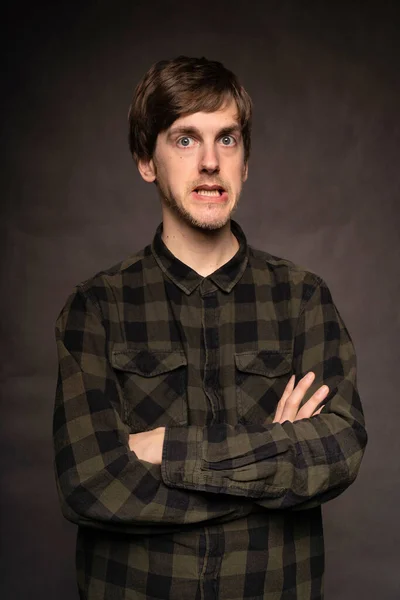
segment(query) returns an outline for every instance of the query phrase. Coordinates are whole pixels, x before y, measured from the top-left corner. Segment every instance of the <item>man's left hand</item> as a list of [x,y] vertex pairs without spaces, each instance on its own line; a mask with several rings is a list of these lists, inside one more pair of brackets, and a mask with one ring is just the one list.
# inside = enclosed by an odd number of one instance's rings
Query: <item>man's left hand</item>
[[165,434],[165,427],[158,427],[156,429],[129,435],[129,449],[134,452],[139,460],[146,461],[155,464],[161,464],[162,458],[162,452]]

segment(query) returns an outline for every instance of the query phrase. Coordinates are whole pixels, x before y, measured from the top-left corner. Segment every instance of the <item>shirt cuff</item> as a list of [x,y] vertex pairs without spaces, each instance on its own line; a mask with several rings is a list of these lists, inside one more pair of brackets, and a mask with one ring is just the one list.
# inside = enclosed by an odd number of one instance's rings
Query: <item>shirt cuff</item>
[[193,426],[185,427],[166,427],[162,455],[161,472],[164,483],[172,487],[180,487],[192,489],[196,480],[196,475],[201,471],[203,431],[201,427]]
[[283,488],[274,484],[273,480],[276,469],[276,445],[264,444],[256,450],[251,445],[247,435],[233,431],[227,436],[226,425],[215,425],[207,428],[193,426],[183,427],[167,427],[165,431],[161,468],[161,473],[164,483],[168,486],[215,493],[222,493],[253,498],[259,498],[267,492],[269,496],[281,496]]

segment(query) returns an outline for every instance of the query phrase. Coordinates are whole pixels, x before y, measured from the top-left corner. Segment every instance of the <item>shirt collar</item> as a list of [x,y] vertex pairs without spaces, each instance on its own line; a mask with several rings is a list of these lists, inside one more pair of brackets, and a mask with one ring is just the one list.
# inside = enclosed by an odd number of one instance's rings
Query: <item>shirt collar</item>
[[[174,256],[167,247],[162,239],[163,224],[161,222],[157,229],[151,245],[151,250],[156,261],[163,272],[183,291],[188,295],[192,293],[202,282],[205,278]],[[246,267],[248,260],[248,246],[245,234],[237,222],[231,219],[231,230],[237,239],[239,244],[239,248],[235,255],[226,263],[207,277],[212,282],[225,292],[230,292],[242,276]]]

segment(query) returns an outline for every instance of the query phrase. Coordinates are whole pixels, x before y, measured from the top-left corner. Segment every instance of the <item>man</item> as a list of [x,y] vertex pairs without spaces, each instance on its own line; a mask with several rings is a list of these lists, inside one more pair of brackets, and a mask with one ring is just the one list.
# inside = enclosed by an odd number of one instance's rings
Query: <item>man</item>
[[60,367],[54,416],[55,461],[58,487],[64,516],[78,525],[77,552],[78,587],[81,599],[288,599],[315,600],[323,597],[324,548],[320,504],[339,495],[355,479],[367,440],[362,409],[356,387],[356,363],[352,342],[323,279],[289,262],[250,247],[240,226],[231,219],[248,173],[252,106],[249,97],[234,75],[219,62],[183,57],[154,64],[136,88],[129,115],[131,151],[143,179],[156,184],[162,207],[162,221],[151,244],[120,264],[78,285],[68,300],[56,323]]

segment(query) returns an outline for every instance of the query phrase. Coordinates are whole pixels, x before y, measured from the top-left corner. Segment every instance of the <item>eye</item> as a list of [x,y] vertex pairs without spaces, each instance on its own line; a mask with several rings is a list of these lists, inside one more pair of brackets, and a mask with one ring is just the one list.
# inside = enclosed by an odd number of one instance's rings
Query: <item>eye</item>
[[230,135],[226,135],[221,137],[222,144],[226,146],[231,146],[235,145],[236,141],[234,137]]
[[188,136],[183,136],[177,140],[177,144],[181,146],[182,147],[190,147],[190,142],[194,139]]

